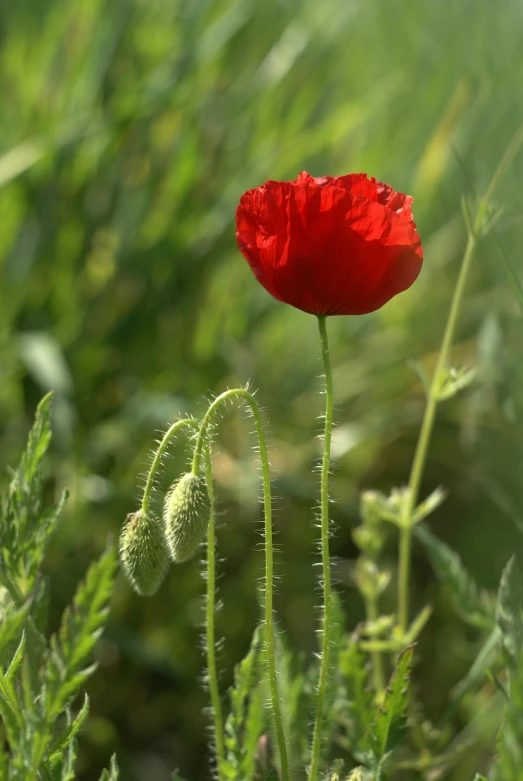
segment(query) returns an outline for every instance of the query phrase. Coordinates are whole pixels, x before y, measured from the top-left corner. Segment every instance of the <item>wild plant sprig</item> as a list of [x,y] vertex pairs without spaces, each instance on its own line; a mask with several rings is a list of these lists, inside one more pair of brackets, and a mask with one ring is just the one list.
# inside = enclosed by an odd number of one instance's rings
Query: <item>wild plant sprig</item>
[[440,393],[465,287],[478,241],[491,230],[494,220],[489,212],[492,198],[497,187],[519,150],[523,142],[523,129],[520,129],[513,138],[501,160],[491,180],[484,196],[478,203],[474,220],[470,216],[468,204],[464,200],[464,213],[468,235],[467,242],[458,278],[454,291],[437,362],[427,394],[427,400],[410,474],[402,518],[400,524],[398,592],[397,597],[399,626],[402,633],[406,632],[409,619],[409,590],[413,519],[414,511],[417,504],[438,404],[442,400]]
[[[94,647],[103,629],[113,588],[116,560],[112,544],[101,558],[89,567],[84,582],[78,587],[72,606],[64,612],[58,633],[47,641],[43,607],[47,598],[45,581],[41,576],[41,567],[47,543],[57,524],[65,495],[55,508],[43,511],[41,464],[51,438],[50,418],[51,394],[40,402],[24,454],[17,469],[13,471],[8,490],[0,499],[0,542],[2,583],[7,593],[3,595],[0,628],[0,710],[9,751],[0,750],[0,779],[13,781],[66,781],[75,778],[77,735],[89,712],[88,696],[76,716],[71,708],[82,686],[97,667],[92,660]],[[110,775],[101,776],[111,781],[117,781],[118,771],[114,760]]]

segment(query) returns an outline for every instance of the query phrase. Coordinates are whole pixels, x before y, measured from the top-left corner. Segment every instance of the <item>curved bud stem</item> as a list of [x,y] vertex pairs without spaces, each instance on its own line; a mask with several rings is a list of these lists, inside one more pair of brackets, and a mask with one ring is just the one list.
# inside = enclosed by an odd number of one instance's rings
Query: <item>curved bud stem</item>
[[282,781],[289,781],[288,759],[279,699],[277,680],[273,614],[273,543],[272,520],[272,503],[270,474],[266,443],[260,411],[254,396],[244,388],[227,390],[216,398],[209,407],[202,420],[196,443],[192,467],[192,471],[195,475],[199,471],[203,448],[206,441],[208,428],[220,405],[233,398],[239,398],[245,401],[249,406],[254,418],[259,447],[262,472],[264,499],[265,535],[265,629],[271,698],[276,734],[280,756],[282,777]]
[[177,421],[171,425],[163,437],[155,454],[150,468],[147,477],[142,500],[142,512],[147,513],[149,509],[156,474],[161,464],[163,458],[171,441],[178,432],[183,428],[187,427],[198,428],[198,421],[191,418],[185,418]]
[[[205,450],[207,489],[211,508],[208,529],[206,578],[207,578],[206,617],[206,649],[209,687],[213,714],[218,781],[222,781],[222,768],[225,757],[223,718],[219,690],[215,651],[215,630],[214,626],[216,582],[215,567],[215,516],[214,491],[212,481],[212,472],[210,452],[208,445]],[[153,459],[147,478],[142,501],[142,511],[146,513],[149,508],[155,478],[163,457],[172,439],[183,428],[199,429],[199,422],[191,418],[177,420],[167,431],[162,439]]]

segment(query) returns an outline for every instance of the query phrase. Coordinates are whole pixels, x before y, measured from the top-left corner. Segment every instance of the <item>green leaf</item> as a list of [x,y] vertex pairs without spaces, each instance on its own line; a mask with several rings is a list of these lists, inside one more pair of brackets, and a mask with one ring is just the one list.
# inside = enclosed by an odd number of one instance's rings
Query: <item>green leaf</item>
[[441,487],[438,487],[415,508],[413,512],[412,523],[417,524],[419,523],[435,511],[445,500],[447,496],[447,491]]
[[43,677],[45,687],[42,693],[48,718],[54,718],[69,704],[76,695],[80,686],[93,670],[92,666],[85,666],[96,642],[99,637],[106,617],[111,596],[116,565],[116,556],[112,544],[97,562],[91,565],[84,581],[77,590],[72,607],[65,610],[58,635],[51,639],[51,647]]
[[403,640],[410,645],[417,641],[418,638],[428,622],[432,614],[432,607],[427,604],[414,619],[408,628]]
[[523,781],[523,651],[520,649],[516,659],[515,669],[511,676],[510,698],[506,710],[505,719],[498,743],[499,758],[495,770],[495,781]]
[[445,543],[434,536],[423,523],[413,528],[414,534],[425,546],[429,559],[436,575],[448,588],[456,612],[469,624],[483,628],[492,628],[494,624],[494,607],[490,596],[485,592],[479,589],[464,567],[459,556]]
[[40,675],[41,689],[34,706],[31,695],[31,684],[26,677],[24,688],[27,708],[31,711],[31,729],[24,734],[24,753],[30,773],[39,768],[47,753],[56,720],[71,703],[78,693],[80,687],[97,666],[88,663],[94,645],[100,635],[108,609],[116,566],[116,556],[112,545],[100,559],[89,567],[85,580],[78,588],[71,608],[67,608],[63,615],[59,633],[51,639],[50,648],[46,655],[45,664]]
[[322,726],[321,746],[327,746],[331,739],[336,719],[336,697],[339,685],[339,677],[338,672],[340,664],[340,657],[344,644],[345,637],[344,633],[345,617],[339,596],[334,591],[331,596],[331,628],[329,658],[329,663],[325,695],[325,717]]
[[409,646],[402,651],[398,657],[395,670],[385,694],[383,704],[379,707],[371,727],[368,737],[368,745],[376,762],[380,762],[396,745],[405,727],[408,703],[408,689],[412,664],[413,646]]
[[[110,769],[108,770],[106,769],[103,771],[99,781],[118,781],[119,777],[119,771],[115,754],[111,758]],[[174,778],[176,779],[176,775]]]
[[6,681],[13,686],[24,657],[25,645],[25,632],[23,632],[17,650],[16,650],[6,673]]
[[37,475],[40,465],[49,445],[51,438],[50,413],[53,393],[51,391],[41,400],[37,408],[34,425],[29,435],[27,446],[25,451],[22,457],[19,470],[27,483],[31,483]]
[[[7,494],[0,506],[0,580],[7,589],[16,605],[20,606],[32,592],[43,558],[46,544],[57,523],[58,518],[66,498],[65,493],[56,509],[41,513],[42,493],[40,466],[49,444],[51,432],[49,419],[52,395],[48,394],[39,404],[34,424],[29,435],[27,445],[18,467],[12,474]],[[20,573],[24,573],[24,577],[20,579]]]
[[[0,503],[0,708],[8,751],[0,750],[0,779],[14,781],[30,779],[45,781],[71,781],[75,778],[76,736],[88,713],[88,699],[73,720],[69,708],[86,678],[96,667],[89,660],[107,613],[116,565],[116,553],[111,549],[89,568],[85,581],[78,589],[72,607],[64,612],[59,632],[48,645],[44,634],[48,602],[47,580],[39,572],[49,534],[56,524],[65,496],[55,509],[42,513],[40,464],[48,446],[50,437],[49,416],[51,397],[47,396],[40,404],[24,455],[12,476],[7,494]],[[110,771],[101,776],[108,781],[117,781],[117,768],[113,760]]]
[[7,655],[12,648],[14,641],[18,646],[23,635],[24,626],[31,604],[29,600],[17,610],[12,604],[7,607],[2,618],[0,626],[0,660],[3,665],[9,657]]
[[47,543],[50,537],[55,530],[59,519],[69,495],[66,489],[62,494],[60,499],[57,505],[41,515],[33,530],[27,546],[30,550],[30,555],[28,558],[27,576],[31,589],[39,573],[44,556]]
[[359,650],[356,637],[346,636],[339,658],[339,670],[341,678],[341,685],[340,698],[338,704],[338,717],[344,724],[351,751],[355,757],[362,761],[363,754],[368,748],[366,741],[366,736],[370,728],[373,717],[373,711],[372,706],[374,695],[369,683],[368,656]]
[[501,629],[496,625],[486,640],[469,670],[467,674],[454,688],[452,692],[453,701],[444,717],[445,721],[453,715],[465,694],[484,678],[487,668],[491,665],[498,655],[501,636]]
[[20,707],[12,684],[6,678],[0,669],[0,713],[7,735],[9,744],[12,751],[17,751],[20,745],[21,737],[25,726],[24,717]]
[[49,760],[51,767],[57,764],[60,760],[64,752],[74,739],[83,725],[89,713],[89,698],[85,694],[83,706],[74,719],[72,719],[69,710],[67,712],[68,725],[65,731],[54,742],[49,752]]
[[231,710],[225,725],[225,736],[226,758],[222,766],[223,777],[229,781],[236,781],[240,778],[244,781],[250,781],[254,776],[257,744],[265,728],[264,704],[260,682],[260,667],[261,647],[263,627],[258,627],[254,633],[249,652],[236,668],[234,685],[230,688]]
[[447,400],[455,396],[462,390],[470,386],[475,379],[476,371],[474,368],[470,369],[466,367],[460,367],[458,368],[450,367],[444,369],[438,378],[438,384],[435,390],[436,397],[439,402]]
[[519,650],[523,644],[523,583],[520,571],[515,557],[511,557],[502,574],[498,594],[498,599],[496,613],[496,618],[502,633],[502,644],[510,664],[514,667]]
[[76,778],[75,769],[77,750],[76,740],[72,740],[69,744],[64,747],[53,767],[45,770],[42,775],[45,781],[72,781]]

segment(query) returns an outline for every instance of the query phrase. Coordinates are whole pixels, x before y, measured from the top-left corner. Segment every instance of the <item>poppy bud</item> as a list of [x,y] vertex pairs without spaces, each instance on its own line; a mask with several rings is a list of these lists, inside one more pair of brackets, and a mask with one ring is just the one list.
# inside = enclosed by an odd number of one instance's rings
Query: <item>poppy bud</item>
[[192,558],[206,535],[210,516],[211,506],[205,479],[197,474],[187,473],[182,476],[170,489],[165,499],[164,510],[165,533],[169,550],[174,562],[183,562]]
[[141,510],[128,515],[120,540],[120,559],[126,575],[134,589],[139,595],[146,596],[154,594],[159,588],[169,566],[169,557],[162,526],[156,517]]

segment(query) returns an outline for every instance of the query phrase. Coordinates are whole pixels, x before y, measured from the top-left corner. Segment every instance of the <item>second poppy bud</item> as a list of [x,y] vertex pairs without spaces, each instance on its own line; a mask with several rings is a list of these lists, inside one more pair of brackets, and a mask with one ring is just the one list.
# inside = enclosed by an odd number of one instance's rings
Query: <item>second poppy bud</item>
[[173,561],[178,563],[187,561],[195,555],[199,546],[204,539],[207,533],[211,509],[206,480],[201,476],[191,473],[187,473],[174,483],[166,496],[163,515],[164,519],[166,540]]

